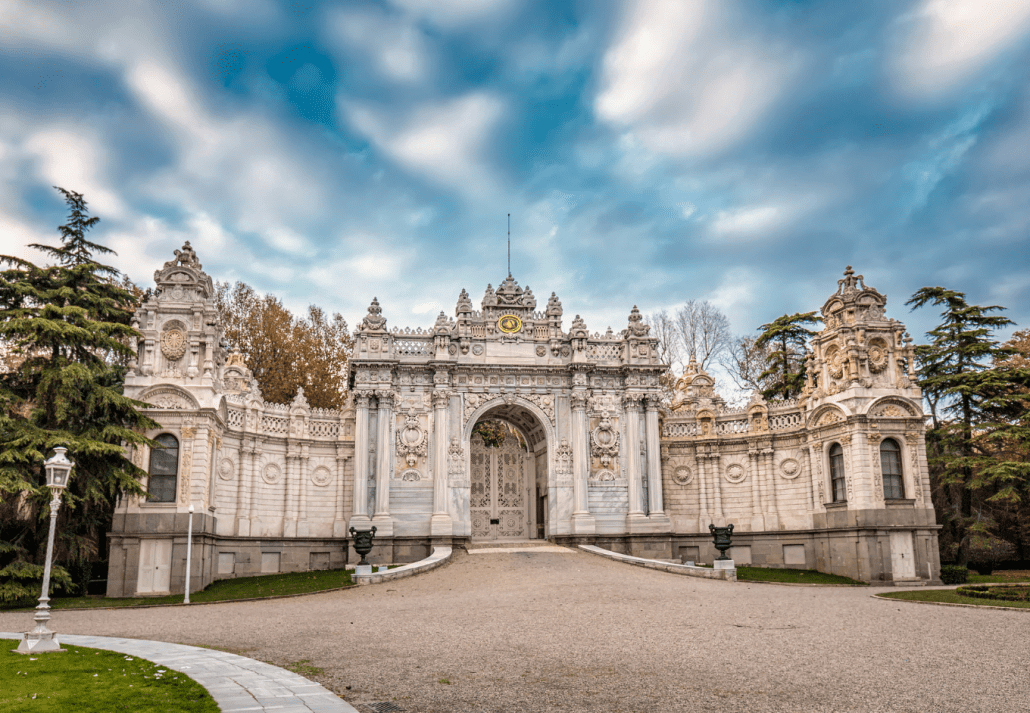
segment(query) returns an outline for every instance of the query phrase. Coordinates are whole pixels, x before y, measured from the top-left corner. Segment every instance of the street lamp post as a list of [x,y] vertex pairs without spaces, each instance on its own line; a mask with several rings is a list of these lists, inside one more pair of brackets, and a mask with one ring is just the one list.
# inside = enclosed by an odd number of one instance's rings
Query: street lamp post
[[61,502],[61,493],[67,486],[74,463],[65,457],[67,449],[63,447],[54,447],[55,454],[44,463],[48,487],[52,495],[50,506],[50,525],[41,596],[34,616],[35,626],[30,632],[25,633],[16,651],[20,653],[35,653],[53,651],[62,651],[56,633],[47,627],[50,618],[49,597],[49,586],[57,515]]
[[186,558],[185,588],[184,604],[190,604],[190,580],[191,560],[192,538],[192,525],[194,509],[193,503],[191,502],[188,509],[189,515],[187,549]]

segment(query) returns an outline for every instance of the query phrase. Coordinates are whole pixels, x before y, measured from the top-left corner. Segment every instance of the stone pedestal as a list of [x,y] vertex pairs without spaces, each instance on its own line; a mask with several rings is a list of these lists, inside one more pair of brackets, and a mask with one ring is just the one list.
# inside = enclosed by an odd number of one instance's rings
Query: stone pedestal
[[592,535],[596,533],[596,522],[593,515],[586,513],[574,513],[572,516],[572,533],[577,534]]
[[453,535],[453,521],[449,514],[434,514],[431,519],[431,537],[448,537]]
[[373,572],[373,565],[356,565],[355,570],[355,575],[371,575]]
[[731,559],[723,560],[715,559],[713,565],[714,563],[714,569],[721,569],[734,570],[736,569],[734,561]]

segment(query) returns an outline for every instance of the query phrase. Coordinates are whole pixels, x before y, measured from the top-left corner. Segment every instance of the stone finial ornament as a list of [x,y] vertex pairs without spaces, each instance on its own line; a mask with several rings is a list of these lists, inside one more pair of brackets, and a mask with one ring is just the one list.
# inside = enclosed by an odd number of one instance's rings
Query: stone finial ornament
[[198,259],[196,254],[189,241],[186,241],[181,250],[173,250],[175,258],[164,263],[164,268],[179,266],[189,267],[197,270],[201,270],[202,266]]
[[463,314],[473,313],[473,304],[466,289],[462,289],[456,306],[455,314],[460,317]]
[[650,326],[643,322],[643,318],[637,306],[634,304],[628,319],[627,336],[640,337],[647,336],[650,330]]
[[561,303],[553,291],[552,294],[548,300],[546,311],[546,317],[561,317],[563,313],[563,309]]
[[363,332],[370,331],[385,331],[387,319],[381,316],[381,308],[376,297],[374,297],[368,309],[368,313],[364,318],[358,330]]

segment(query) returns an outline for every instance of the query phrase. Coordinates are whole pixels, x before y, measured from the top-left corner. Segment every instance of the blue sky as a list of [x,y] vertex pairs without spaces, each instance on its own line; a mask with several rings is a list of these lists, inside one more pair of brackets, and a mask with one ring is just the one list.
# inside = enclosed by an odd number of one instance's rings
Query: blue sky
[[909,324],[918,340],[937,315],[909,313],[902,303],[920,286],[938,284],[964,291],[972,302],[1002,304],[1023,327],[1030,318],[1030,2],[971,0],[912,2],[676,2],[409,0],[321,3],[314,0],[198,0],[194,2],[0,0],[0,252],[33,257],[26,244],[54,239],[65,211],[51,185],[82,191],[101,222],[94,236],[120,253],[112,262],[144,287],[173,249],[190,239],[212,278],[247,282],[301,312],[309,302],[343,313],[353,327],[376,295],[391,326],[429,326],[441,309],[451,314],[462,287],[478,302],[486,285],[504,279],[506,215],[512,213],[512,273],[542,301],[555,290],[568,318],[582,313],[592,331],[623,327],[634,303],[647,313],[694,298],[714,300],[741,334],[784,313],[820,308],[848,263],[889,297],[889,314]]

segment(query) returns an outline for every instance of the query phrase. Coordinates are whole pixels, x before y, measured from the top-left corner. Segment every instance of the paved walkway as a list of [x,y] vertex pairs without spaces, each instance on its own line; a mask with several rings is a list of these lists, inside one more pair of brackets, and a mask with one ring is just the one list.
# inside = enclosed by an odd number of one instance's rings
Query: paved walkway
[[[468,555],[457,550],[449,564],[424,574],[390,583],[288,599],[164,609],[53,612],[53,627],[60,633],[139,637],[226,649],[285,668],[302,661],[323,671],[305,674],[362,711],[404,710],[410,713],[550,713],[726,711],[821,711],[873,713],[892,711],[1005,712],[1028,709],[1030,617],[1013,612],[927,606],[871,598],[870,594],[894,588],[854,587],[791,587],[701,579],[636,567],[584,553],[521,552]],[[19,631],[32,625],[30,612],[2,612],[0,629]]]
[[[183,672],[206,688],[224,713],[260,712],[289,713],[357,713],[354,708],[320,685],[294,673],[272,665],[230,653],[184,645],[137,639],[64,634],[58,634],[62,644],[110,650],[149,660],[171,669]],[[21,638],[21,634],[0,632],[0,638]]]

